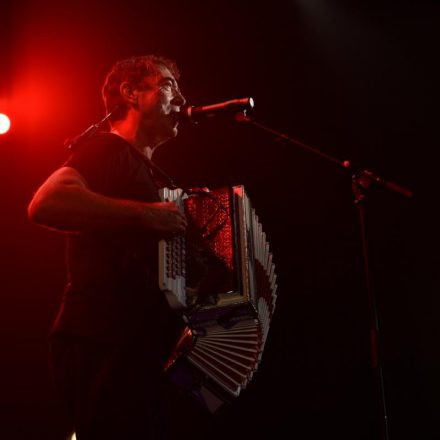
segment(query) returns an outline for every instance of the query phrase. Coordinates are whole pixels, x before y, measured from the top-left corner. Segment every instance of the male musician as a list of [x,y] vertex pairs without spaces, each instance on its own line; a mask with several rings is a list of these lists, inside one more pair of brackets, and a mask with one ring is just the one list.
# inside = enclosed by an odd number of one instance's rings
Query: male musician
[[179,110],[186,103],[177,83],[179,76],[175,63],[162,57],[142,56],[121,61],[115,64],[106,79],[102,92],[107,113],[112,112],[110,132],[100,132],[80,141],[65,164],[53,173],[37,191],[29,207],[29,219],[41,225],[67,234],[68,282],[58,316],[53,327],[51,342],[54,377],[71,415],[78,440],[162,438],[160,403],[163,365],[175,341],[180,322],[168,306],[164,296],[157,286],[157,242],[160,238],[185,232],[187,222],[174,203],[161,202],[158,197],[154,174],[145,157],[150,158],[157,147],[177,135]]

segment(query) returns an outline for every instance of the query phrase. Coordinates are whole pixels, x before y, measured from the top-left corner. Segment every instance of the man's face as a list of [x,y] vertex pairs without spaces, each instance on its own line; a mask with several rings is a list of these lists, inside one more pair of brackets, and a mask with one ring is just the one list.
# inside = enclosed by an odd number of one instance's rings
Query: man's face
[[156,76],[148,78],[146,82],[146,87],[138,90],[138,107],[141,117],[141,126],[149,138],[154,139],[154,144],[158,145],[177,135],[177,129],[180,109],[185,104],[185,100],[180,91],[176,80],[168,68],[160,65]]

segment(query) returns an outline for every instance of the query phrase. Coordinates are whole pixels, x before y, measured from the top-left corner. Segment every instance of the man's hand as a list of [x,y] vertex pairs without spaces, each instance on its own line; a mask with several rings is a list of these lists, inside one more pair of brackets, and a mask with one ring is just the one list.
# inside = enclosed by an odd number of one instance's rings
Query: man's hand
[[184,234],[187,226],[187,220],[185,216],[178,208],[177,204],[173,202],[159,202],[155,203],[151,203],[145,204],[144,214],[145,220],[145,227],[148,229],[167,234],[176,235]]

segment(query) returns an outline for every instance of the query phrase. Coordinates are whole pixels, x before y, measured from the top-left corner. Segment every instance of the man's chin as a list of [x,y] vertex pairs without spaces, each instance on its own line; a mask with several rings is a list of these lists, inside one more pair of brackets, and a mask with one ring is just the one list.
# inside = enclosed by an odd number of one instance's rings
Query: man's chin
[[167,136],[169,140],[170,139],[176,137],[178,133],[178,124],[174,124],[167,132]]
[[166,133],[163,134],[169,139],[177,136],[178,132],[178,128],[179,124],[178,122],[174,122],[174,123],[167,125],[166,129]]
[[159,145],[161,145],[172,139],[176,137],[178,133],[178,131],[177,127],[173,127],[173,128],[169,130],[161,136],[160,135],[160,140],[156,143],[157,147]]

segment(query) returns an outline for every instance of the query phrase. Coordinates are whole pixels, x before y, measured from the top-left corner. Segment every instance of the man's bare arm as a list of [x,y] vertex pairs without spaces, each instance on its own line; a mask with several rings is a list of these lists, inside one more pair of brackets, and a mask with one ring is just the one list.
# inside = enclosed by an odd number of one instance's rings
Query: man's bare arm
[[128,227],[138,227],[164,234],[183,233],[186,227],[186,219],[179,211],[176,204],[171,202],[161,202],[149,203],[127,200],[114,199],[90,191],[83,176],[72,167],[62,167],[53,173],[36,192],[28,208],[29,218],[36,223],[51,229],[68,232],[79,232],[89,229]]

